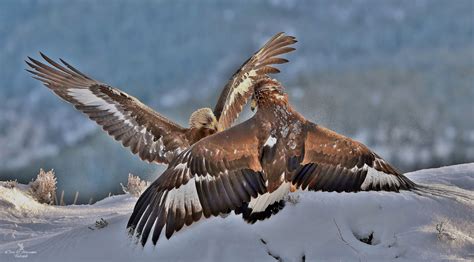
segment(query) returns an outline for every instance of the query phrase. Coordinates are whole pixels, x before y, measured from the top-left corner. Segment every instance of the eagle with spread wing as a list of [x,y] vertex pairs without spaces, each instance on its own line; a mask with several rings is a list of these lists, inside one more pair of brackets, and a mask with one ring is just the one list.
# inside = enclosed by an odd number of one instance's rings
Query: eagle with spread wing
[[286,63],[286,59],[278,56],[295,50],[291,45],[297,42],[295,38],[279,32],[274,36],[236,71],[225,86],[214,110],[207,108],[201,108],[191,114],[189,121],[189,128],[184,128],[161,115],[142,103],[137,99],[116,88],[92,79],[61,59],[62,65],[54,61],[45,55],[40,53],[43,58],[49,65],[45,64],[30,57],[26,62],[31,69],[27,71],[33,74],[34,78],[39,80],[61,98],[70,103],[77,109],[81,111],[98,124],[110,135],[124,146],[129,148],[133,154],[137,154],[141,159],[150,162],[169,164],[176,155],[201,139],[212,134],[229,128],[238,116],[252,94],[254,83],[259,79],[272,73],[276,73],[280,71],[271,65]]
[[288,102],[288,98],[279,82],[271,79],[261,79],[256,83],[253,97],[258,109],[255,115],[248,120],[231,128],[203,139],[184,151],[175,158],[166,171],[151,184],[140,197],[128,222],[129,232],[140,239],[143,246],[151,236],[152,243],[156,244],[164,228],[165,236],[169,238],[176,232],[200,219],[234,211],[243,215],[244,219],[250,222],[267,217],[278,210],[281,201],[290,191],[292,187],[300,190],[342,192],[353,192],[374,190],[395,191],[412,189],[416,185],[364,145],[360,143],[309,121],[293,109]]

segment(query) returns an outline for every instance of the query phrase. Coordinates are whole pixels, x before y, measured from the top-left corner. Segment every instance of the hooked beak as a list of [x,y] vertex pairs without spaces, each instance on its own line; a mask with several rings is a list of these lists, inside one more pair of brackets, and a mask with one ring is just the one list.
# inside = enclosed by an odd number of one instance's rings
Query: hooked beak
[[216,131],[220,131],[219,129],[219,125],[217,121],[213,121],[210,127],[210,129],[212,129]]
[[255,100],[252,96],[251,103],[250,107],[252,111],[253,112],[254,112],[257,106],[257,103],[256,98]]

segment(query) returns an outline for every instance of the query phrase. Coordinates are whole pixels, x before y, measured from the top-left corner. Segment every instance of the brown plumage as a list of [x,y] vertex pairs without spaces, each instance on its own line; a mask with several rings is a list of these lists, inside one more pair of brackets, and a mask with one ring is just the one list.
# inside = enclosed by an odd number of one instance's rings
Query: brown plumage
[[225,86],[213,112],[210,108],[203,108],[196,111],[191,115],[188,128],[184,128],[161,115],[145,105],[135,98],[117,89],[93,79],[77,70],[66,62],[61,59],[62,65],[42,54],[41,55],[48,65],[31,58],[26,62],[31,68],[30,73],[60,97],[87,115],[98,124],[110,135],[145,161],[168,164],[179,153],[204,137],[228,128],[236,119],[253,91],[255,81],[272,73],[279,73],[277,69],[269,65],[285,63],[289,61],[277,56],[294,50],[290,45],[296,43],[296,38],[279,33],[273,37],[258,51],[241,66]]
[[308,121],[291,107],[281,85],[275,80],[263,79],[256,84],[254,94],[258,110],[252,118],[227,130],[201,140],[179,155],[168,168],[143,194],[138,200],[128,224],[131,232],[141,237],[141,244],[145,244],[150,234],[155,245],[165,225],[167,238],[171,237],[174,232],[204,217],[214,216],[234,210],[250,222],[265,218],[283,208],[283,199],[292,187],[302,190],[348,192],[375,190],[399,191],[413,188],[415,184],[398,172],[386,162],[362,144]]

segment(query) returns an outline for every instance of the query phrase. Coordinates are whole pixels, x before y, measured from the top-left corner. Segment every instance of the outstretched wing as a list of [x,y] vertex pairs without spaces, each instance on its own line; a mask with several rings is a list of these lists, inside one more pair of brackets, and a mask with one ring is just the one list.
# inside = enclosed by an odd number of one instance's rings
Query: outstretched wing
[[343,136],[325,128],[309,123],[307,126],[307,133],[304,144],[304,158],[299,166],[294,172],[292,183],[302,190],[325,191],[351,192],[375,190],[394,191],[404,190],[412,188],[415,184],[397,171],[390,165],[364,145],[349,138]]
[[215,108],[214,113],[218,121],[220,130],[224,130],[230,127],[242,110],[243,107],[253,92],[253,85],[256,79],[263,77],[271,73],[280,73],[278,69],[270,66],[276,64],[281,64],[289,61],[277,56],[283,54],[296,50],[289,46],[297,42],[294,37],[284,35],[284,33],[279,33],[274,36],[259,50],[251,57],[238,69],[227,83],[222,92]]
[[163,229],[166,225],[166,237],[170,238],[174,232],[178,231],[185,225],[189,225],[199,220],[204,216],[205,218],[238,209],[245,202],[249,202],[251,198],[265,193],[266,189],[258,155],[259,140],[257,134],[266,132],[251,127],[256,123],[251,119],[232,128],[201,140],[179,155],[162,175],[141,195],[136,205],[127,226],[132,234],[140,237],[142,246],[146,243],[150,234],[152,234],[152,241],[155,245]]
[[186,129],[172,122],[145,105],[135,98],[121,91],[106,84],[101,83],[85,75],[62,60],[60,61],[65,65],[60,65],[43,54],[40,55],[51,65],[44,64],[32,58],[25,62],[32,68],[28,72],[32,73],[34,78],[40,81],[60,97],[87,115],[124,146],[129,148],[142,159],[150,162],[169,163],[174,156],[189,146],[186,136]]

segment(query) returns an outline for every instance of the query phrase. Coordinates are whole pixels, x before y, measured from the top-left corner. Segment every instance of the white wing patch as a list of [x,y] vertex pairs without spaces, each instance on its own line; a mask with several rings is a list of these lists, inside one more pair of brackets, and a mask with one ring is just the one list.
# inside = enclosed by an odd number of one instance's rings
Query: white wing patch
[[91,90],[87,89],[78,89],[74,88],[68,90],[68,94],[82,104],[86,106],[96,106],[99,108],[98,109],[106,111],[111,112],[121,120],[125,119],[124,115],[120,112],[114,104],[109,103],[103,99],[95,95]]
[[[253,83],[253,79],[250,77],[253,77],[257,75],[256,70],[252,70],[249,72],[244,74],[243,77],[244,80],[233,90],[231,90],[229,99],[228,100],[225,104],[225,106],[223,112],[228,112],[228,109],[230,105],[234,104],[234,101],[237,95],[237,94],[242,95],[249,90]],[[235,79],[236,81],[241,80],[239,79]]]
[[[202,207],[200,203],[199,198],[196,187],[196,177],[194,177],[187,182],[187,183],[180,186],[169,191],[166,200],[165,207],[168,211],[170,208],[175,210],[180,209],[184,211],[186,208],[184,207],[192,207],[193,205],[195,211],[198,212],[202,210]],[[188,176],[190,171],[187,167],[186,163],[181,163],[174,167],[174,169],[185,170],[183,171],[187,173],[182,175]],[[190,208],[186,210],[191,210]]]
[[91,90],[87,89],[69,89],[68,94],[82,104],[86,106],[97,106],[98,109],[110,112],[120,120],[124,121],[125,124],[132,126],[130,122],[120,110],[114,104],[110,103],[99,97],[94,94]]
[[252,209],[252,213],[265,211],[266,208],[270,205],[283,199],[290,191],[290,187],[291,183],[289,182],[284,182],[274,191],[270,193],[268,192],[262,195],[257,196],[256,198],[252,198],[248,206],[248,207]]
[[270,135],[267,139],[264,145],[265,146],[273,147],[276,143],[277,142],[277,138],[274,137]]
[[[397,177],[397,176],[380,171],[376,170],[375,168],[371,167],[366,164],[361,168],[368,171],[365,179],[361,186],[361,190],[365,190],[369,188],[370,186],[379,184],[381,188],[382,187],[386,185],[390,186],[391,188],[394,184],[398,189],[400,187],[400,183]],[[354,171],[359,169],[356,165],[352,170]],[[374,160],[377,161],[379,160]]]
[[[196,175],[186,183],[180,186],[169,191],[165,204],[166,209],[170,208],[175,209],[179,208],[185,210],[184,206],[189,207],[194,206],[194,210],[197,212],[202,211],[202,207],[200,203],[198,194],[197,192],[196,183],[204,180],[208,181],[212,181],[217,178],[208,174],[204,176]],[[185,176],[189,176],[190,169],[187,167],[187,163],[180,163],[173,168],[176,169],[183,170],[186,172]],[[186,210],[191,210],[190,208]]]
[[[141,136],[139,139],[144,143],[142,144],[149,146],[148,152],[151,154],[155,154],[157,153],[160,158],[164,158],[168,159],[168,155],[175,155],[176,152],[165,152],[165,148],[163,142],[162,137],[155,141],[153,140],[154,136],[151,132],[144,127],[139,125],[128,116],[118,109],[117,105],[109,102],[94,94],[91,90],[87,89],[72,88],[68,90],[68,94],[80,103],[85,106],[95,106],[99,110],[106,111],[112,113],[116,117],[118,121],[122,121],[123,124],[133,128],[133,129],[137,135]],[[116,91],[112,89],[112,93]]]
[[[185,184],[173,189],[169,191],[165,204],[165,208],[169,210],[170,209],[177,209],[186,210],[185,206],[194,206],[196,212],[202,211],[202,207],[199,201],[199,197],[198,196],[195,182],[195,178],[192,178]],[[187,209],[190,210],[192,209]]]

